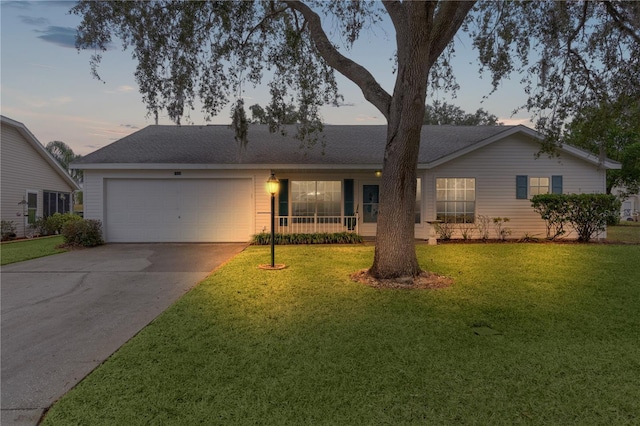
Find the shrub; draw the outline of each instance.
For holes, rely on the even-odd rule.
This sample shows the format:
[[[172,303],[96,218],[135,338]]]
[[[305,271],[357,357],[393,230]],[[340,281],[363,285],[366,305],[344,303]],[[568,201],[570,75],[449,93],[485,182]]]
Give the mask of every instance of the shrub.
[[[40,235],[43,236],[50,235],[47,231],[47,220],[46,218],[38,217],[33,224],[30,225],[31,230],[33,230],[34,234]]]
[[[460,233],[464,241],[471,239],[476,228],[475,224],[462,223],[458,225]]]
[[[521,238],[518,240],[521,242],[537,242],[540,240],[536,236],[525,232]]]
[[[39,217],[31,226],[35,233],[43,236],[61,234],[65,224],[72,221],[78,221],[82,220],[82,217],[71,212],[63,214],[57,212],[45,218]]]
[[[306,234],[302,233],[286,234],[275,234],[275,244],[282,245],[309,244],[353,244],[362,243],[362,237],[356,233],[346,232],[340,233],[312,233]],[[254,245],[267,245],[271,244],[271,237],[270,233],[264,232],[254,235],[252,243]]]
[[[491,220],[488,216],[482,215],[478,215],[476,221],[476,227],[480,235],[480,238],[485,241],[489,238],[489,227]]]
[[[553,240],[565,234],[564,226],[568,222],[567,211],[568,205],[563,194],[539,194],[532,197],[531,202],[535,212],[539,213],[545,222],[546,228],[546,239]]]
[[[100,220],[79,219],[81,220],[70,220],[63,226],[62,233],[64,239],[64,243],[68,245],[72,245],[88,247],[92,247],[103,244],[104,242],[102,238],[102,226]]]
[[[11,240],[16,238],[16,224],[12,221],[2,220],[0,223],[1,240],[6,241]]]
[[[510,219],[506,217],[502,218],[500,217],[492,218],[494,226],[497,235],[500,240],[505,241],[507,236],[511,235],[512,231],[504,226]]]
[[[433,224],[436,231],[440,239],[445,241],[450,240],[455,230],[455,224],[447,222],[443,222],[437,223],[437,222]]]
[[[552,239],[564,233],[564,224],[569,223],[578,234],[578,240],[588,242],[597,233],[605,230],[607,223],[611,222],[619,213],[621,203],[615,196],[607,194],[544,194],[534,196],[531,201],[535,211],[539,213],[547,224],[547,237]]]
[[[62,214],[58,213],[54,213],[53,215],[48,216],[45,220],[45,226],[46,234],[49,235],[59,234],[61,232],[63,225],[63,221]]]
[[[571,194],[567,196],[568,208],[568,219],[572,226],[578,234],[578,240],[588,242],[595,233],[606,230],[606,224],[611,221],[613,216],[618,216],[622,202],[613,195],[607,194]]]

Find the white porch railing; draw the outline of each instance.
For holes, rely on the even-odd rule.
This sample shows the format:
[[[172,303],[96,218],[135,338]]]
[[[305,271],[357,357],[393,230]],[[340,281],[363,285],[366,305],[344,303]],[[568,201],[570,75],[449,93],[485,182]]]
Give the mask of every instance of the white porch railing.
[[[306,233],[334,233],[351,232],[358,233],[358,223],[357,216],[321,216],[316,215],[312,216],[275,216],[275,232],[283,234]]]

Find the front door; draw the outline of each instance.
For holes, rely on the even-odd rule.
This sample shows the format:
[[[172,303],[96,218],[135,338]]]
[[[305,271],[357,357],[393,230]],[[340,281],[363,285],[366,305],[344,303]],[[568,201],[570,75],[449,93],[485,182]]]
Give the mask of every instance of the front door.
[[[362,184],[362,203],[363,209],[361,217],[360,230],[361,235],[372,236],[376,234],[376,225],[379,209],[379,184]]]

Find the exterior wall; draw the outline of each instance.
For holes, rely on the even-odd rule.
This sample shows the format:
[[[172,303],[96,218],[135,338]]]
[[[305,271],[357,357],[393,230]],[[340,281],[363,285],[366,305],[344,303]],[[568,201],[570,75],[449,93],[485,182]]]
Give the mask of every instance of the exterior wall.
[[[434,220],[436,216],[435,207],[436,196],[435,192],[436,178],[452,177],[476,179],[476,216],[481,215],[492,217],[507,217],[511,220],[505,225],[512,230],[511,238],[522,238],[525,234],[541,238],[547,236],[544,221],[532,210],[530,199],[516,199],[516,175],[525,175],[532,177],[550,177],[556,175],[563,175],[563,193],[605,193],[605,170],[567,154],[552,158],[544,154],[536,158],[539,148],[539,144],[521,135],[515,135],[504,140],[496,142],[428,171],[425,181],[425,199],[430,201],[425,206],[427,220]],[[572,232],[564,237],[575,238],[576,234]],[[492,228],[490,238],[497,238]],[[460,237],[459,233],[453,237]]]
[[[1,129],[1,220],[13,221],[16,225],[18,237],[23,237],[25,233],[26,216],[23,216],[23,207],[17,204],[26,198],[27,191],[37,192],[37,209],[36,216],[41,217],[43,213],[43,190],[73,193],[74,189],[50,165],[41,155],[14,127],[3,123]]]

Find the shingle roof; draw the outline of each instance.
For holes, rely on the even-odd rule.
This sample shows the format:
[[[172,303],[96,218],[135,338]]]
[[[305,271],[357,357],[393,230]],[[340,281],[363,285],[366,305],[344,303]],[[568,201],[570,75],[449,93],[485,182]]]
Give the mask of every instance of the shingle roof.
[[[285,164],[316,165],[322,164],[343,165],[378,165],[382,163],[387,126],[326,125],[317,144],[311,147],[305,146],[295,138],[296,127],[288,128],[286,137],[279,133],[270,133],[266,125],[252,125],[249,129],[249,141],[245,150],[240,154],[232,129],[225,125],[189,126],[151,125],[83,157],[77,164],[115,164],[119,163],[140,164],[216,164],[224,165],[245,164]],[[419,163],[429,163],[511,130],[516,126],[423,126]]]

